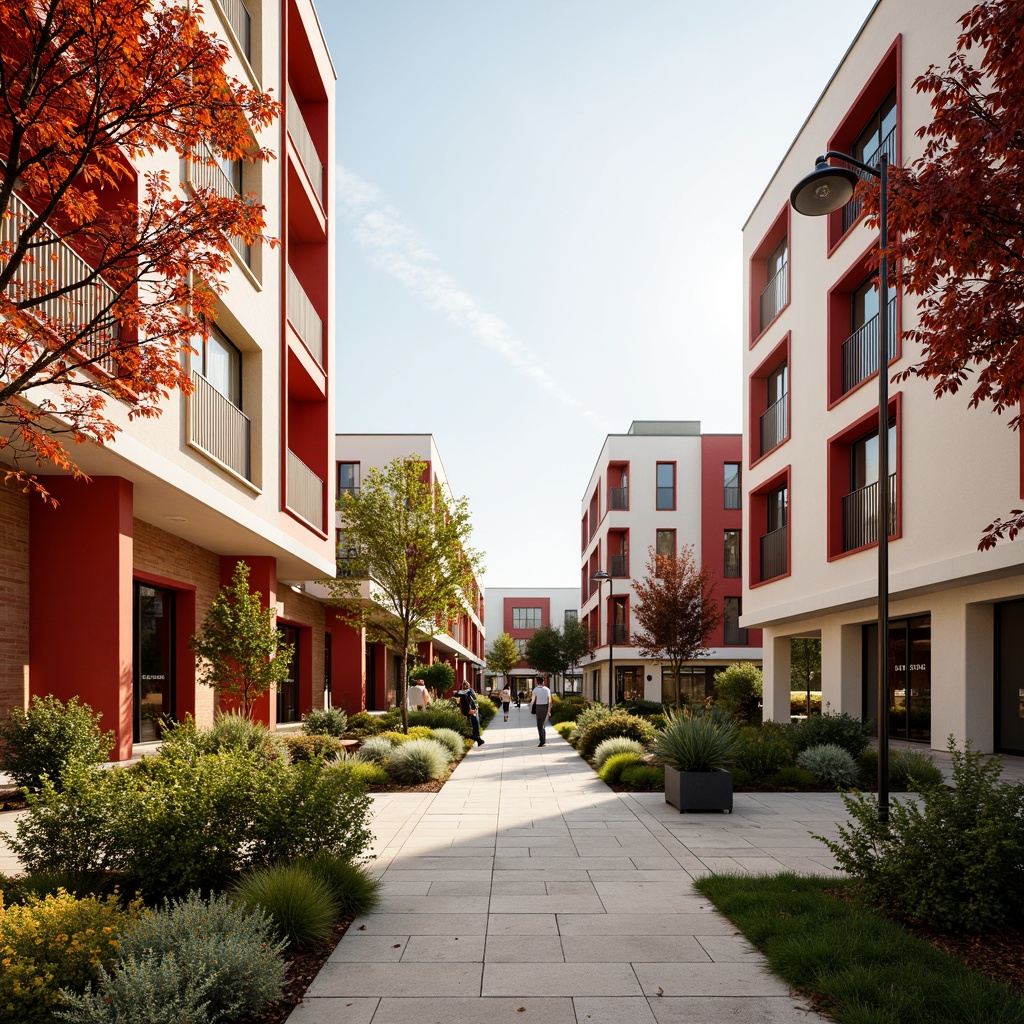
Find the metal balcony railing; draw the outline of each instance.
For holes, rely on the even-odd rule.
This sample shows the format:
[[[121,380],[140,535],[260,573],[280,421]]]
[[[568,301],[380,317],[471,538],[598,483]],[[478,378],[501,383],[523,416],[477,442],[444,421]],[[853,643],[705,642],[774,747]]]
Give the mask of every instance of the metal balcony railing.
[[[322,530],[324,526],[323,506],[324,496],[324,482],[289,449],[287,455],[286,483],[287,487],[287,506],[316,528]]]
[[[610,556],[610,575],[614,577],[625,577],[629,575],[628,562],[628,554],[619,554]]]
[[[189,399],[189,442],[246,479],[251,481],[251,426],[249,418],[197,371],[193,370],[191,376],[194,390]]]
[[[760,296],[760,318],[759,329],[764,330],[768,325],[779,313],[785,304],[788,293],[788,264],[784,263],[768,283]]]
[[[762,582],[786,574],[788,567],[788,526],[783,526],[767,533],[760,538],[760,576]]]
[[[188,160],[188,182],[195,190],[210,189],[221,197],[229,199],[238,198],[241,194],[232,179],[218,163],[209,163],[216,160],[210,148],[201,143],[198,153]],[[252,258],[252,247],[239,236],[233,235],[228,237],[232,246],[247,266],[251,266]]]
[[[624,486],[619,488],[609,488],[609,509],[618,510],[628,509],[628,488]]]
[[[318,199],[323,203],[323,167],[298,103],[290,87],[287,92],[286,112],[288,120],[288,130]]]
[[[739,486],[724,486],[724,508],[732,510],[741,509],[741,498]]]
[[[251,61],[251,16],[242,0],[218,0],[218,1],[246,59]]]
[[[22,262],[13,277],[7,296],[18,303],[63,288],[76,280],[83,283],[24,310],[38,320],[50,322],[72,332],[87,330],[89,334],[75,346],[83,359],[96,361],[92,365],[113,377],[117,372],[117,363],[114,357],[106,353],[119,337],[119,326],[108,312],[117,298],[115,290],[95,273],[94,269],[51,229],[44,224],[33,238],[43,243],[33,252],[33,262]],[[0,218],[0,248],[15,249],[25,224],[36,215],[18,196],[11,194],[7,217]]]
[[[876,543],[878,536],[878,493],[878,481],[859,488],[844,496],[842,503],[843,527],[843,551],[850,551]],[[889,474],[889,537],[896,534],[896,474]]]
[[[292,269],[288,267],[287,317],[292,326],[318,364],[323,367],[323,326],[322,321],[303,289]]]
[[[886,155],[888,163],[892,164],[896,163],[896,127],[894,126],[874,151],[866,154],[861,158],[863,163],[876,168],[879,164],[883,153]],[[860,216],[861,210],[861,203],[859,197],[855,196],[842,208],[842,229],[844,233],[850,229]],[[873,176],[858,168],[850,168],[863,180],[872,180]]]
[[[784,394],[760,416],[760,452],[762,456],[775,447],[788,436],[788,394]]]
[[[878,342],[879,318],[876,314],[846,339],[842,346],[843,380],[843,390],[844,394],[878,370]],[[888,304],[888,334],[887,343],[889,360],[896,357],[896,296],[892,295]]]

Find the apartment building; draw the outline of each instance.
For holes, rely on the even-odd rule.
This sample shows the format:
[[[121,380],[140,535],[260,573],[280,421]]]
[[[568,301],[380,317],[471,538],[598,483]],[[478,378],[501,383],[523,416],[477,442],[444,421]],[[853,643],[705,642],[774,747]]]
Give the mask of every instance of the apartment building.
[[[395,704],[397,693],[404,696],[403,653],[368,639],[364,631],[350,627],[335,608],[326,605],[326,636],[325,685],[331,704],[352,713],[363,710],[385,710]],[[426,463],[427,482],[433,487],[437,482],[450,494],[448,479],[432,434],[338,434],[335,438],[335,478],[338,495],[347,491],[357,493],[368,469],[385,469],[395,458],[416,458]],[[484,660],[484,595],[478,584],[463,613],[454,621],[439,625],[434,636],[422,635],[417,644],[416,663],[432,664],[436,659],[450,664],[456,673],[456,683],[481,689]],[[334,539],[341,565],[349,548],[340,514],[335,512]],[[305,593],[325,602],[331,596],[324,586],[310,582],[303,587]],[[370,583],[362,583],[362,599],[372,600]]]
[[[579,619],[580,591],[576,588],[497,588],[487,587],[486,592],[486,634],[492,641],[503,632],[513,637],[522,655],[528,641],[539,628],[548,626],[562,629],[567,621]],[[522,690],[530,689],[539,673],[523,659],[509,674],[511,684]],[[582,693],[582,675],[578,668],[566,673],[565,678],[550,681],[557,691],[563,693]],[[500,689],[503,680],[500,674],[486,671],[486,686]]]
[[[250,565],[252,582],[296,649],[290,680],[259,702],[254,713],[273,727],[323,703],[324,607],[301,592],[301,580],[333,574],[335,538],[328,512],[334,507],[333,435],[333,235],[330,167],[334,161],[334,71],[310,0],[208,0],[204,25],[228,43],[231,74],[282,99],[284,114],[253,143],[269,147],[277,158],[257,164],[222,161],[222,167],[159,153],[135,163],[123,189],[141,191],[145,172],[162,170],[185,188],[210,184],[223,196],[254,192],[266,209],[267,234],[281,240],[275,248],[232,240],[233,260],[208,342],[190,360],[193,395],[171,394],[159,418],[129,421],[117,401],[109,404],[123,429],[110,444],[76,446],[75,456],[91,483],[54,473],[45,480],[57,508],[0,485],[0,713],[27,704],[30,695],[76,696],[102,714],[102,727],[115,730],[113,758],[128,759],[135,743],[155,738],[161,714],[212,722],[215,693],[199,681],[189,639],[201,624],[218,588],[229,580],[239,559]],[[54,265],[75,268],[82,259],[58,241]]]
[[[715,597],[722,603],[723,621],[709,643],[708,655],[685,665],[679,684],[682,693],[699,700],[712,693],[714,673],[737,661],[761,662],[760,630],[741,628],[742,600],[741,435],[702,434],[699,421],[633,421],[627,433],[607,436],[584,494],[581,521],[581,615],[595,641],[594,655],[583,667],[583,694],[608,702],[611,670],[615,673],[613,699],[675,700],[675,683],[669,666],[640,656],[631,639],[636,627],[633,581],[645,579],[650,549],[660,554],[674,554],[690,544],[698,565],[711,571],[716,581]],[[602,570],[609,578],[594,578]]]
[[[745,297],[744,563],[743,625],[764,631],[765,717],[788,716],[791,638],[821,637],[823,701],[834,710],[872,718],[878,705],[878,486],[887,487],[892,507],[888,525],[890,599],[885,703],[890,737],[943,748],[949,735],[987,751],[1024,752],[1024,545],[1005,542],[987,553],[976,550],[982,531],[993,518],[1019,506],[1022,490],[1022,439],[984,409],[968,410],[968,392],[936,400],[927,381],[893,379],[922,353],[902,333],[914,326],[917,300],[901,293],[898,276],[886,310],[880,309],[877,275],[867,266],[879,235],[865,223],[857,198],[827,217],[801,217],[790,206],[790,192],[825,150],[842,151],[874,167],[883,153],[894,164],[908,165],[924,152],[917,130],[931,120],[930,99],[913,88],[914,78],[955,51],[962,0],[913,3],[879,0],[817,102],[809,97],[810,115],[744,225]],[[889,330],[888,480],[879,481],[878,348],[881,316]]]

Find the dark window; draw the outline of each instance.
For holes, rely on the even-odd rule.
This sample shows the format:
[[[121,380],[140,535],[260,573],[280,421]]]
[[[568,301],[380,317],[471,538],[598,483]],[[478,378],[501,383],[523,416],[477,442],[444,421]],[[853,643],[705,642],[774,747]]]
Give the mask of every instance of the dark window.
[[[767,325],[779,314],[786,302],[788,294],[787,279],[788,257],[788,240],[784,237],[766,259],[765,268],[767,284],[760,297],[760,330],[764,330]]]
[[[675,463],[658,463],[656,476],[657,486],[656,508],[660,510],[670,510],[676,508],[675,477]]]
[[[360,486],[360,462],[338,462],[337,467],[338,476],[337,483],[338,496],[346,492],[358,497]]]
[[[726,530],[724,534],[724,577],[729,578],[739,578],[741,574],[740,549],[741,535],[739,530]]]
[[[748,630],[739,626],[739,619],[741,612],[741,599],[737,597],[725,597],[723,603],[724,625],[724,644],[729,645],[746,645],[748,641]]]
[[[566,623],[578,621],[578,610],[570,609],[564,611],[564,622]]]
[[[738,509],[742,508],[740,490],[740,463],[724,463],[724,509]]]
[[[676,531],[671,529],[656,531],[656,554],[673,557],[676,553]]]

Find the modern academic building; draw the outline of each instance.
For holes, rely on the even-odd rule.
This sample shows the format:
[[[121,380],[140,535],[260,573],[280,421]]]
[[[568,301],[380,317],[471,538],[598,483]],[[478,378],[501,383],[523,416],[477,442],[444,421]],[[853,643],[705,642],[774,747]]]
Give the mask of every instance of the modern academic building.
[[[831,215],[804,218],[790,207],[790,192],[827,149],[841,151],[874,166],[883,152],[891,163],[908,165],[924,151],[916,130],[931,120],[929,97],[914,90],[913,80],[933,63],[943,67],[956,45],[963,0],[936,0],[927,4],[879,0],[744,225],[746,414],[743,447],[743,625],[764,632],[765,718],[788,716],[790,638],[812,636],[822,639],[822,700],[833,710],[873,718],[877,704],[878,330],[881,315],[889,325],[888,432],[890,516],[888,666],[889,736],[942,748],[950,735],[986,751],[1024,752],[1024,542],[1002,543],[989,552],[976,550],[985,525],[1019,505],[1024,494],[1022,437],[985,409],[968,410],[969,390],[937,400],[928,381],[891,379],[918,360],[921,352],[901,334],[914,326],[917,299],[901,293],[898,277],[887,310],[880,310],[876,276],[867,265],[879,237],[865,222],[856,199]]]
[[[205,22],[230,45],[232,74],[281,98],[284,113],[257,141],[273,150],[277,159],[257,164],[234,162],[218,168],[159,154],[136,167],[124,190],[139,190],[147,170],[165,169],[186,188],[211,184],[224,195],[253,192],[266,207],[267,234],[281,240],[279,247],[237,245],[210,341],[189,361],[194,393],[172,395],[158,419],[129,421],[121,415],[122,432],[109,445],[76,445],[75,457],[92,482],[48,475],[46,485],[59,502],[58,508],[0,485],[0,713],[26,705],[31,695],[76,696],[103,714],[102,727],[115,730],[114,759],[130,758],[134,743],[154,738],[160,713],[212,721],[215,692],[200,682],[189,644],[220,586],[229,581],[240,558],[251,566],[251,581],[296,647],[290,679],[257,705],[256,714],[271,724],[293,720],[323,701],[325,628],[323,606],[301,592],[301,581],[335,573],[333,424],[333,181],[335,76],[311,0],[208,0]],[[55,241],[54,264],[71,274],[80,258]]]
[[[336,608],[325,606],[326,626],[325,688],[330,703],[352,713],[364,710],[386,710],[396,704],[396,693],[404,700],[403,653],[367,637],[366,633],[347,624]],[[426,464],[427,483],[432,487],[438,483],[450,494],[449,482],[432,434],[340,434],[335,436],[335,461],[334,470],[337,493],[358,493],[366,472],[371,469],[384,470],[395,458],[416,458]],[[484,596],[478,582],[462,614],[454,622],[438,623],[435,634],[419,636],[415,659],[409,663],[432,664],[436,659],[450,664],[456,673],[456,683],[481,690],[484,661]],[[342,571],[350,545],[340,513],[335,512],[332,539],[337,548],[339,566]],[[309,581],[303,588],[304,593],[326,602],[332,596],[324,585]],[[373,600],[370,582],[362,583],[361,599]]]
[[[690,544],[698,565],[709,570],[716,581],[715,597],[721,604],[724,619],[709,642],[708,655],[687,664],[678,683],[683,699],[702,700],[712,692],[715,672],[737,661],[761,661],[760,630],[741,628],[742,600],[742,536],[741,435],[702,434],[699,421],[634,421],[626,434],[607,435],[583,497],[581,524],[581,615],[595,641],[594,655],[583,666],[583,694],[608,702],[610,669],[615,672],[614,698],[676,702],[676,681],[668,664],[641,657],[631,638],[638,628],[634,617],[637,599],[631,584],[646,577],[650,548],[660,554],[675,554]],[[598,572],[606,572],[609,578],[594,579]]]

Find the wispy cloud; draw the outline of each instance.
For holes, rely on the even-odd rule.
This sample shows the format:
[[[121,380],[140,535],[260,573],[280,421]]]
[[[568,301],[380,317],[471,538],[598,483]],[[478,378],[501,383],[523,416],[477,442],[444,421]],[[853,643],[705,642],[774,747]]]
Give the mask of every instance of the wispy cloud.
[[[400,213],[387,202],[380,189],[339,164],[336,177],[338,201],[342,215],[353,224],[352,235],[372,266],[398,280],[408,291],[421,299],[429,309],[438,312],[492,350],[536,385],[565,405],[576,408],[582,415],[598,419],[593,412],[587,409],[544,368],[540,359],[504,321],[483,309],[440,265],[437,257],[423,238],[403,220]]]

